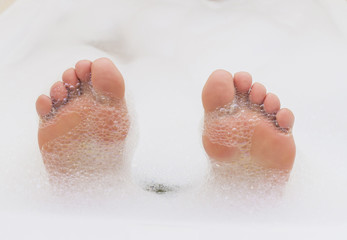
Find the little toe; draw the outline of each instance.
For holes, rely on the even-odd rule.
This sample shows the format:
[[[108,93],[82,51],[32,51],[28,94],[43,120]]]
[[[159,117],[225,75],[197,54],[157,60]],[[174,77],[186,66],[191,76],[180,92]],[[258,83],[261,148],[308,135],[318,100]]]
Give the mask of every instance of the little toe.
[[[50,94],[52,101],[54,105],[60,104],[66,101],[67,99],[68,94],[68,90],[65,87],[63,82],[59,81],[60,82],[57,82],[51,87]]]
[[[278,111],[276,115],[277,122],[279,126],[280,127],[286,129],[292,129],[292,128],[294,124],[295,118],[293,112],[286,108],[283,108]]]
[[[62,78],[63,82],[64,82],[67,89],[72,91],[76,89],[78,87],[79,83],[79,81],[76,74],[75,69],[71,68],[69,69],[68,69],[63,73]]]
[[[237,72],[239,73],[235,73],[234,77],[234,81],[235,87],[239,92],[244,93],[248,93],[251,87],[252,83],[252,76],[247,72]]]
[[[264,103],[264,110],[268,113],[270,114],[275,113],[279,111],[281,104],[280,106],[280,101],[279,99],[276,95],[272,93],[268,93],[265,98]]]
[[[78,78],[81,82],[87,82],[90,80],[91,76],[91,68],[92,62],[88,60],[81,60],[77,62],[75,66],[75,71]]]
[[[214,111],[216,109],[232,102],[234,98],[235,93],[232,74],[224,70],[215,70],[209,77],[203,89],[202,94],[202,101],[205,111],[208,112]]]
[[[94,61],[91,66],[91,78],[92,84],[95,90],[99,93],[107,96],[112,98],[121,99],[124,97],[125,87],[124,81],[122,76],[118,69],[112,62],[112,61],[106,58],[101,58]]]
[[[254,104],[259,104],[259,105],[263,103],[266,96],[266,90],[265,86],[259,83],[254,83],[250,91],[249,98],[250,102]]]
[[[40,95],[37,100],[36,103],[36,108],[38,115],[42,117],[48,115],[50,113],[52,106],[52,102],[50,98],[48,96],[44,95]]]

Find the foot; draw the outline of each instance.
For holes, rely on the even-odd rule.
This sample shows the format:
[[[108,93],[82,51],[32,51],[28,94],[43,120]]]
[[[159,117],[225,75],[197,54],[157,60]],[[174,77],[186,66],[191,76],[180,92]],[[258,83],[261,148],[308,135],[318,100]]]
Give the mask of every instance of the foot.
[[[204,130],[202,139],[205,150],[211,159],[218,164],[224,163],[233,165],[244,166],[236,171],[245,171],[249,174],[254,175],[254,170],[259,173],[259,169],[275,171],[287,176],[292,168],[295,157],[295,145],[292,133],[292,129],[294,121],[294,115],[290,110],[284,108],[280,109],[280,103],[279,99],[275,94],[267,93],[265,87],[259,83],[252,84],[252,78],[250,74],[246,72],[242,72],[236,73],[234,77],[228,72],[223,70],[217,70],[211,74],[204,87],[202,94],[202,100],[205,111]]]
[[[58,82],[53,85],[50,92],[50,97],[42,95],[37,99],[36,108],[41,121],[38,132],[38,142],[45,166],[51,178],[67,181],[81,177],[86,179],[113,172],[119,168],[122,162],[125,139],[129,128],[129,121],[124,96],[124,84],[123,77],[115,66],[109,59],[101,58],[92,62],[85,60],[78,62],[75,67],[65,71],[62,77],[63,82]]]

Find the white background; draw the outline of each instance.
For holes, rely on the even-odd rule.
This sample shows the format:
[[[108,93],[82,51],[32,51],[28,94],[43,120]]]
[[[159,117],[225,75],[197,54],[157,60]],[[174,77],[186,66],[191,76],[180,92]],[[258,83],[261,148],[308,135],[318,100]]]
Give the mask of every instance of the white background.
[[[228,238],[245,239],[249,237],[281,239],[306,238],[346,238],[347,167],[345,151],[347,139],[346,91],[347,87],[347,3],[342,0],[266,0],[262,1],[242,0],[143,1],[139,0],[97,1],[82,1],[18,0],[0,15],[0,107],[1,111],[0,140],[0,227],[3,238],[74,239],[118,238],[122,239],[149,238]],[[204,82],[213,70],[221,68],[234,72],[243,70],[251,72],[255,81],[261,82],[280,97],[283,106],[291,108],[296,116],[294,133],[298,151],[295,165],[284,196],[278,206],[247,210],[219,202],[211,202],[208,208],[197,200],[200,196],[182,193],[157,196],[138,189],[122,192],[122,196],[100,199],[81,204],[76,201],[57,201],[51,197],[36,141],[36,134],[38,122],[34,106],[37,95],[48,92],[51,85],[61,77],[61,73],[80,59],[94,59],[105,56],[110,57],[118,66],[126,81],[127,98],[132,108],[137,135],[132,160],[132,177],[135,182],[152,181],[176,185],[189,191],[204,181],[208,163],[200,143],[200,126],[203,113],[200,96]]]

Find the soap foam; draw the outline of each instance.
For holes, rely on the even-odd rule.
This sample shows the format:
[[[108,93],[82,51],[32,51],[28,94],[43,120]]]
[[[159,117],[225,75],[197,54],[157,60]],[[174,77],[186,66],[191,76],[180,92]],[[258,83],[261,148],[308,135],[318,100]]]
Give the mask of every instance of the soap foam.
[[[252,138],[255,128],[261,121],[265,122],[273,127],[274,131],[278,131],[283,134],[283,129],[279,128],[274,114],[269,114],[264,111],[263,105],[252,104],[248,99],[248,94],[242,94],[237,92],[233,102],[217,109],[210,113],[206,113],[204,121],[205,125],[203,133],[212,143],[228,147],[237,147],[240,151],[240,157],[231,161],[217,161],[211,158],[211,168],[210,181],[220,186],[217,189],[231,193],[244,201],[245,195],[255,195],[265,197],[270,193],[275,195],[283,190],[283,185],[287,179],[287,174],[280,170],[264,168],[259,164],[251,159]]]
[[[70,187],[77,184],[86,183],[90,186],[90,183],[107,179],[114,181],[114,177],[118,176],[120,171],[124,166],[124,162],[125,140],[128,133],[130,122],[126,105],[124,100],[112,100],[95,92],[90,83],[86,83],[81,85],[82,95],[78,90],[69,97],[69,101],[58,108],[49,115],[40,120],[40,128],[41,130],[57,123],[60,119],[67,116],[72,118],[78,114],[80,122],[69,131],[49,141],[42,146],[41,151],[42,156],[51,181],[54,185]]]

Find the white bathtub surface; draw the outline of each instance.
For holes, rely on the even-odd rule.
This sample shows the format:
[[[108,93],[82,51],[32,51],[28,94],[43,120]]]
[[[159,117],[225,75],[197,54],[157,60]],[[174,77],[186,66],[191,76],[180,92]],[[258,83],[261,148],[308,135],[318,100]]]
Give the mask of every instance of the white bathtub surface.
[[[115,238],[119,239],[156,238],[174,239],[185,238],[201,239],[224,238],[246,239],[250,237],[281,239],[294,239],[299,231],[302,238],[343,239],[347,237],[347,160],[345,152],[347,139],[346,91],[347,87],[347,2],[343,0],[209,0],[176,1],[172,0],[110,0],[90,1],[17,0],[0,15],[0,108],[2,112],[0,130],[0,223],[4,230],[1,234],[7,238],[31,237],[37,239]],[[52,194],[37,145],[36,139],[38,120],[34,107],[37,95],[48,93],[51,85],[61,78],[61,73],[80,59],[94,59],[105,56],[109,57],[115,62],[125,78],[127,97],[133,113],[135,147],[129,160],[131,164],[131,176],[126,183],[119,183],[116,188],[89,196],[57,197]],[[246,204],[224,195],[210,196],[203,191],[209,166],[200,141],[203,112],[200,96],[202,88],[209,74],[218,67],[234,72],[245,70],[251,72],[255,81],[261,82],[281,98],[282,106],[291,108],[297,117],[294,131],[298,152],[292,175],[283,197],[271,203],[256,198]],[[175,192],[159,195],[141,189],[147,183],[163,184],[172,188]]]

